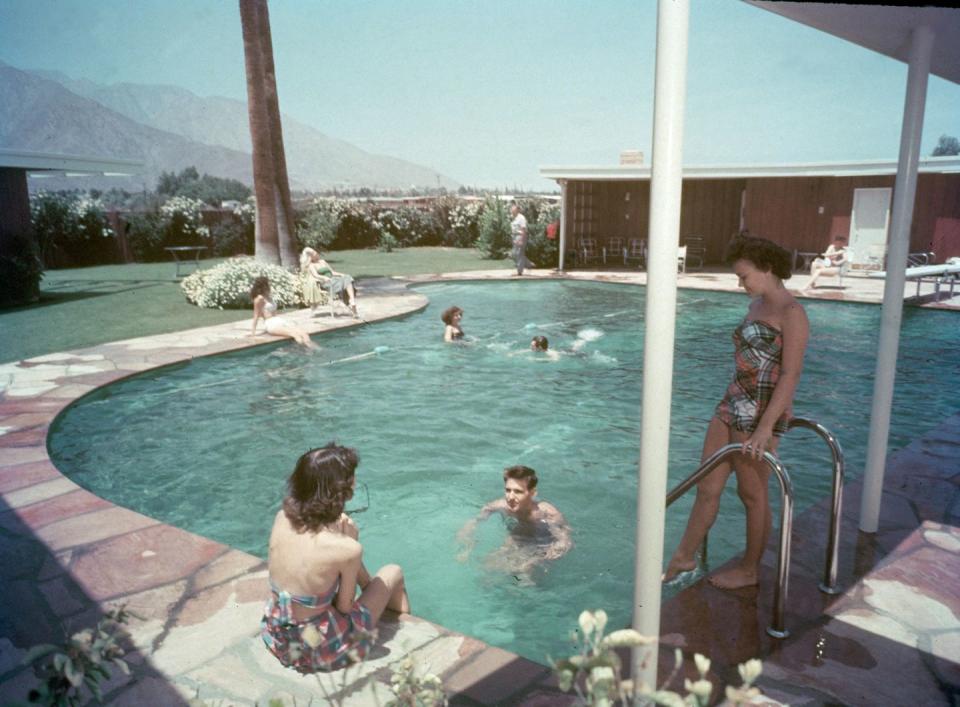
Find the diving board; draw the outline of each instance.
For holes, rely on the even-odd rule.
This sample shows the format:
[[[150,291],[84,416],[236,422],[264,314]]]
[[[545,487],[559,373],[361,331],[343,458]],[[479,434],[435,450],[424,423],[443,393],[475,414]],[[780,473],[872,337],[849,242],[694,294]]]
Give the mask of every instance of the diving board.
[[[932,281],[934,285],[934,294],[935,300],[939,300],[940,286],[946,282],[950,286],[949,295],[953,296],[954,288],[960,278],[960,259],[952,258],[945,264],[909,267],[905,269],[905,280],[915,280],[917,284],[916,298],[920,296],[921,284],[925,281]],[[869,278],[886,278],[886,271],[867,272]]]

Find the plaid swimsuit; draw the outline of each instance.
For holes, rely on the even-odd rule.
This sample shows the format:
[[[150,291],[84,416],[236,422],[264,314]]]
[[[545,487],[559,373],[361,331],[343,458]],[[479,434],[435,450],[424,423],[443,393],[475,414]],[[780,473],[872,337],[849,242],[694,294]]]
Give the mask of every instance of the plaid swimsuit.
[[[749,434],[755,430],[771,398],[780,375],[783,343],[781,331],[760,320],[744,320],[734,331],[733,338],[735,350],[736,374],[725,395],[716,408],[715,415],[726,425],[736,430]],[[782,436],[788,430],[789,416],[785,413],[775,422],[773,432],[774,436]]]
[[[297,596],[277,589],[271,581],[271,596],[266,605],[261,625],[261,636],[268,649],[287,667],[292,667],[302,673],[337,670],[363,658],[373,644],[367,633],[373,631],[374,625],[370,611],[356,600],[348,614],[341,614],[332,604],[339,589],[339,578],[325,596]],[[312,610],[321,606],[325,610],[303,621],[295,621],[292,611],[293,601]],[[349,654],[356,651],[356,659]]]

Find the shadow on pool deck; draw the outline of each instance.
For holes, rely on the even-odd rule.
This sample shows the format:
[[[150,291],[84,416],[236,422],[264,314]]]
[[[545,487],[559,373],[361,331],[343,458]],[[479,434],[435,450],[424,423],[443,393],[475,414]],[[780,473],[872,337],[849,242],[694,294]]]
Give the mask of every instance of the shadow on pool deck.
[[[267,590],[265,564],[259,559],[114,505],[76,486],[54,468],[46,454],[46,433],[55,415],[76,398],[101,385],[155,366],[274,340],[246,338],[247,322],[121,342],[0,366],[0,548],[3,606],[0,611],[0,702],[24,698],[34,678],[19,664],[27,647],[96,623],[105,606],[124,602],[144,618],[131,624],[133,674],[115,677],[105,688],[110,705],[181,705],[196,695],[215,704],[264,704],[272,697],[321,700],[318,678],[331,693],[342,692],[346,704],[364,705],[388,698],[389,667],[409,652],[421,666],[441,676],[453,705],[564,705],[572,700],[558,691],[547,667],[412,616],[382,621],[379,650],[351,673],[345,690],[341,673],[315,678],[284,670],[261,646],[256,629]],[[716,682],[736,681],[736,663],[760,655],[766,662],[761,684],[770,696],[796,704],[949,704],[959,699],[960,603],[954,588],[960,585],[960,491],[956,459],[960,456],[960,418],[959,414],[889,458],[880,533],[865,536],[856,530],[859,482],[847,484],[840,561],[843,597],[828,597],[817,592],[826,533],[825,503],[796,518],[787,623],[792,635],[779,643],[764,634],[770,615],[773,552],[766,553],[763,588],[723,593],[700,581],[663,605],[661,676],[672,667],[672,646],[711,655]],[[422,309],[426,300],[399,281],[363,281],[365,315],[371,321]],[[356,325],[350,318],[309,318],[305,311],[291,315],[316,331]],[[706,274],[697,286],[732,290],[730,276]],[[637,282],[637,273],[605,273],[584,278]],[[502,273],[468,273],[459,279],[503,279]]]

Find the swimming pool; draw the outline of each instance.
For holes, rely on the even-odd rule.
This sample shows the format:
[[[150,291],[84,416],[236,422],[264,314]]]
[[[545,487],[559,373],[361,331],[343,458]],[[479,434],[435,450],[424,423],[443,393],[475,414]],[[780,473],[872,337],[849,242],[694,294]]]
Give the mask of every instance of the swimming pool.
[[[54,463],[78,483],[113,502],[261,556],[285,480],[300,452],[335,438],[360,450],[359,480],[369,485],[370,508],[357,516],[369,568],[396,561],[405,567],[414,613],[539,661],[567,650],[566,635],[581,608],[606,608],[614,626],[630,622],[644,288],[565,281],[445,284],[422,286],[431,303],[424,313],[317,338],[323,350],[312,354],[285,342],[148,372],[99,390],[75,403],[56,420],[48,440]],[[879,307],[808,302],[813,337],[794,411],[822,422],[840,437],[852,473],[860,473],[864,460]],[[733,370],[730,332],[746,311],[745,295],[680,290],[670,476],[673,484],[696,467],[704,430]],[[486,502],[501,494],[501,468],[520,462],[541,473],[541,497],[556,504],[572,524],[576,548],[527,587],[508,574],[488,571],[481,560],[503,540],[503,526],[495,518],[484,524],[471,562],[456,563],[455,532]],[[960,327],[953,313],[907,309],[905,313],[890,444],[895,449],[958,409]],[[796,430],[782,444],[782,457],[794,477],[798,510],[829,492],[829,459],[820,439]],[[742,550],[743,521],[732,483],[710,542],[716,564]],[[442,345],[439,312],[453,303],[465,308],[463,327],[476,340],[466,345]],[[667,556],[680,537],[693,495],[688,495],[667,514]],[[564,354],[555,362],[525,351],[533,334],[543,334]],[[586,342],[577,353],[571,351],[577,338]]]

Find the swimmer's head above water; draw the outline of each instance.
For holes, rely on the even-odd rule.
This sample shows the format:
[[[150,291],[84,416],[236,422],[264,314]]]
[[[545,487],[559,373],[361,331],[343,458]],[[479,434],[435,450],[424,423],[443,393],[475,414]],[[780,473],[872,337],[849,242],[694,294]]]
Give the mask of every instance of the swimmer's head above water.
[[[510,512],[525,515],[533,507],[538,479],[535,469],[522,465],[515,465],[505,469],[503,474],[504,482],[504,495],[507,506]]]
[[[462,319],[463,310],[456,306],[451,306],[445,310],[441,315],[441,319],[443,323],[451,326],[455,325],[454,319],[458,314]]]
[[[541,335],[537,335],[532,338],[530,346],[531,350],[536,351],[547,351],[549,347],[549,343],[546,337]]]

